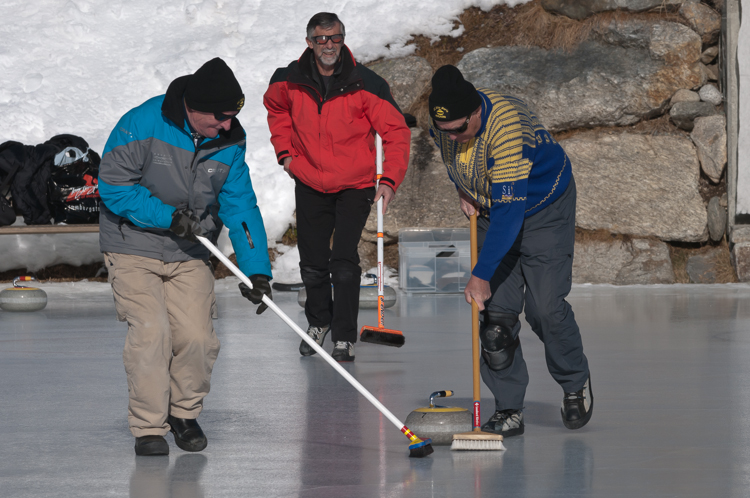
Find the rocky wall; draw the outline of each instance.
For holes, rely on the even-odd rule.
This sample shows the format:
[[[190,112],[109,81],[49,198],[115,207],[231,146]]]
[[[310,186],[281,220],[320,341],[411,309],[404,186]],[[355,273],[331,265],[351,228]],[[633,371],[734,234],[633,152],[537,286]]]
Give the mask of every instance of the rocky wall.
[[[464,53],[456,65],[475,86],[493,89],[523,98],[570,155],[578,189],[577,226],[584,231],[613,234],[612,238],[577,237],[573,281],[621,284],[675,282],[675,269],[670,253],[676,248],[694,249],[699,258],[679,269],[692,282],[716,281],[714,266],[728,265],[730,255],[725,240],[726,222],[725,172],[727,159],[726,130],[718,57],[721,25],[720,2],[664,0],[534,0],[550,13],[579,21],[615,10],[618,14],[594,25],[586,39],[570,50],[511,45],[478,48]],[[385,244],[396,244],[401,227],[463,227],[468,224],[458,208],[458,198],[422,122],[412,133],[412,152],[407,176],[385,218]],[[375,63],[370,67],[390,82],[394,97],[402,109],[409,110],[425,101],[434,67],[424,58],[412,56]],[[364,269],[373,266],[377,216],[373,209],[365,229],[361,251]],[[653,15],[670,11],[670,16]]]

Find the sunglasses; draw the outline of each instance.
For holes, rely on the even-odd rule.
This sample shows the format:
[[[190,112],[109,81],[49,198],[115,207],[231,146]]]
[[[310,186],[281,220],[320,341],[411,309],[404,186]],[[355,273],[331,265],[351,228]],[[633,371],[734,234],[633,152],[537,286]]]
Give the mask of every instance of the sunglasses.
[[[225,121],[230,119],[235,116],[231,115],[227,115],[219,112],[214,112],[213,114],[215,119],[218,121]]]
[[[469,122],[472,115],[468,115],[464,123],[460,127],[453,129],[446,130],[439,128],[436,123],[433,118],[433,125],[438,131],[449,134],[460,134],[465,132],[468,128]]]
[[[326,35],[312,36],[312,40],[319,45],[325,45],[329,39],[332,43],[337,44],[342,43],[344,39],[344,35],[340,34],[335,34],[333,35]]]

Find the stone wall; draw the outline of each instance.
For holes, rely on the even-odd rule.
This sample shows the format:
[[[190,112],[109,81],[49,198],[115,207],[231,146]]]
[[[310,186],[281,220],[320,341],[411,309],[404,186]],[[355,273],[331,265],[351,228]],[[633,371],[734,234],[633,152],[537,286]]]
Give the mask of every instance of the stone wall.
[[[724,241],[727,221],[725,188],[726,150],[726,124],[720,87],[718,61],[721,18],[716,2],[665,0],[535,0],[550,13],[580,20],[618,9],[619,14],[594,25],[587,38],[570,51],[529,46],[500,46],[479,48],[463,54],[457,66],[475,86],[493,89],[523,98],[548,129],[554,133],[570,157],[578,189],[576,254],[574,262],[574,281],[611,284],[666,283],[678,281],[670,254],[676,248],[689,249],[699,257],[678,270],[691,282],[716,282],[714,265],[728,265],[729,252]],[[412,132],[412,152],[408,174],[385,218],[385,244],[396,244],[401,227],[465,227],[468,223],[458,209],[458,198],[422,122]],[[390,82],[395,100],[406,110],[425,101],[433,68],[424,58],[413,56],[376,63],[370,67]],[[373,209],[364,233],[361,251],[364,269],[373,266],[377,216]],[[665,9],[680,16],[664,16],[628,14]],[[610,238],[579,236],[587,231],[613,234]]]

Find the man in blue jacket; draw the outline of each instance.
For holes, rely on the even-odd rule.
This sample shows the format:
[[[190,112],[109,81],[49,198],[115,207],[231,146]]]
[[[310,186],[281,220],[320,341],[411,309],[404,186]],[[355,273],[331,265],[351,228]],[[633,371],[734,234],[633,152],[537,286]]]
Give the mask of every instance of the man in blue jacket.
[[[216,241],[223,225],[227,226],[239,267],[253,282],[253,291],[241,284],[242,295],[259,305],[257,314],[268,308],[261,301],[264,294],[271,298],[269,280],[272,276],[265,229],[245,161],[246,135],[236,117],[244,104],[244,95],[232,71],[219,57],[202,65],[194,74],[178,78],[170,84],[166,94],[151,99],[123,115],[108,139],[99,170],[99,190],[103,203],[100,216],[100,242],[114,295],[118,319],[129,324],[123,355],[129,390],[128,420],[137,455],[167,455],[170,450],[164,436],[171,431],[178,446],[187,451],[202,451],[208,442],[196,420],[210,387],[210,375],[220,347],[211,320],[215,308],[214,279],[207,249],[194,237],[198,235]]]

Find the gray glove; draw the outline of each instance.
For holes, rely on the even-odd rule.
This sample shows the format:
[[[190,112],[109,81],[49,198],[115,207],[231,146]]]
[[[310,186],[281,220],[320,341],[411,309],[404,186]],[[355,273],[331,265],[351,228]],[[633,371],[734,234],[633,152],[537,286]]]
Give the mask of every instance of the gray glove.
[[[187,208],[177,209],[172,216],[172,222],[170,226],[170,230],[177,235],[192,242],[198,242],[195,236],[202,236],[207,232],[201,227],[199,218]]]
[[[272,300],[272,291],[267,275],[256,274],[249,277],[250,280],[253,286],[252,290],[245,284],[241,282],[239,288],[243,296],[254,304],[261,304],[257,309],[256,314],[261,314],[269,307],[261,301],[264,295]]]

